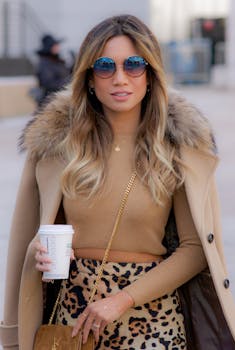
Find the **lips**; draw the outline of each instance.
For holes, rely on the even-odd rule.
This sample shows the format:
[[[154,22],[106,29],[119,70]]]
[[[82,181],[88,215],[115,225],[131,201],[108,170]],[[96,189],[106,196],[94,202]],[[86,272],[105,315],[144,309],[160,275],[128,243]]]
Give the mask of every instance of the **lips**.
[[[132,93],[125,91],[118,91],[110,94],[113,96],[122,97],[128,96]]]
[[[111,94],[111,95],[114,101],[119,102],[124,102],[129,100],[130,96],[131,94],[132,96],[132,93],[127,91],[116,91],[112,93]]]

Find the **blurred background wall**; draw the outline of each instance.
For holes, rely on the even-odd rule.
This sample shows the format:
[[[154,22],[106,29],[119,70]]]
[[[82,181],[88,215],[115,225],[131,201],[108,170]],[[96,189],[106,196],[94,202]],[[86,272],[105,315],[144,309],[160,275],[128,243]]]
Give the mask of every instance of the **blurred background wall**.
[[[167,42],[174,40],[188,39],[190,35],[193,23],[202,19],[206,20],[219,18],[226,19],[229,11],[229,0],[178,0],[174,1],[170,0],[151,0],[151,5],[152,9],[151,14],[151,21],[152,27],[155,32],[162,41]],[[197,35],[200,36],[200,29],[199,27]]]
[[[80,0],[52,0],[48,1],[28,0],[0,0],[1,12],[1,17],[2,37],[0,41],[0,54],[9,57],[18,57],[26,56],[33,60],[34,49],[38,48],[41,36],[46,33],[50,33],[54,35],[65,39],[64,49],[72,49],[77,51],[81,42],[88,31],[92,27],[97,23],[108,16],[121,13],[131,13],[138,16],[149,24],[150,20],[150,0],[121,0],[117,1],[103,0],[99,1],[89,0],[84,1]]]
[[[150,20],[150,10],[151,8],[149,0],[121,0],[117,1],[103,0],[98,1],[88,0],[84,1],[78,0],[52,0],[48,1],[28,0],[0,0],[0,117],[19,115],[23,115],[27,113],[31,113],[35,108],[34,102],[28,93],[33,86],[36,85],[34,74],[37,57],[35,51],[39,48],[40,40],[43,35],[48,33],[53,35],[57,38],[63,38],[63,58],[69,63],[72,59],[72,55],[76,54],[82,41],[88,30],[105,17],[120,13],[131,13],[136,15],[149,24]],[[11,103],[14,98],[14,104]]]
[[[121,13],[128,13],[136,15],[146,22],[152,29],[157,36],[162,46],[165,67],[168,73],[169,82],[173,84],[198,84],[209,83],[224,87],[235,87],[235,2],[231,0],[123,0],[116,1],[104,0],[97,1],[91,0],[52,0],[48,1],[28,0],[0,0],[0,116],[8,116],[30,112],[34,109],[34,101],[28,96],[27,91],[35,84],[34,71],[37,58],[35,52],[39,46],[42,35],[48,33],[60,38],[64,38],[63,49],[64,58],[69,62],[79,49],[80,44],[88,30],[96,23],[108,16]],[[20,97],[13,106],[9,106],[8,100],[9,92],[14,96],[18,93]]]

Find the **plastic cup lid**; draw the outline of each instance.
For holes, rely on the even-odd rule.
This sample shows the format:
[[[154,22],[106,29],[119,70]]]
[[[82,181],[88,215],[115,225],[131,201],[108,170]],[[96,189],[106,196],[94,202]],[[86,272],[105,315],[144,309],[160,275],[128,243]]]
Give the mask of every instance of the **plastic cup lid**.
[[[40,225],[38,233],[41,234],[46,234],[51,233],[62,234],[66,233],[67,234],[72,234],[74,233],[74,229],[73,229],[72,225],[67,225],[55,224],[53,225]]]

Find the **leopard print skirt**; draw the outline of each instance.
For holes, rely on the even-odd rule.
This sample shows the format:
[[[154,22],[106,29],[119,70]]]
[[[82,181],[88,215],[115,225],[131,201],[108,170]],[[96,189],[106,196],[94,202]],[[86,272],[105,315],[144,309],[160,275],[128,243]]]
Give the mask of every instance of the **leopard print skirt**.
[[[186,350],[186,340],[182,314],[177,291],[170,293],[156,300],[131,308],[120,318],[112,323],[107,325],[96,346],[95,350],[119,349],[132,350],[140,349],[175,350]],[[69,279],[62,282],[62,293],[60,307],[57,314],[57,324],[73,325],[79,316],[84,310],[87,304],[97,272],[101,263],[100,261],[88,259],[77,259],[72,262],[71,266]],[[118,263],[108,262],[105,267],[102,279],[99,284],[97,293],[94,300],[97,300],[116,293],[137,279],[143,274],[156,266],[158,262],[148,263]]]

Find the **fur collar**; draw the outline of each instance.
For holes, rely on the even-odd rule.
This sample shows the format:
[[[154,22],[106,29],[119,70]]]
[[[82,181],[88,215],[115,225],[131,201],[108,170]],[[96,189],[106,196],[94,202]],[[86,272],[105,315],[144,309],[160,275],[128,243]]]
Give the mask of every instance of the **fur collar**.
[[[71,94],[70,90],[65,90],[56,94],[52,100],[27,124],[20,138],[20,150],[28,150],[30,154],[40,159],[42,158],[53,157],[57,155],[57,146],[66,136],[70,130],[69,110]],[[166,135],[172,143],[178,146],[190,146],[210,153],[215,151],[215,145],[212,131],[207,119],[191,104],[172,89],[169,93],[168,115]]]

